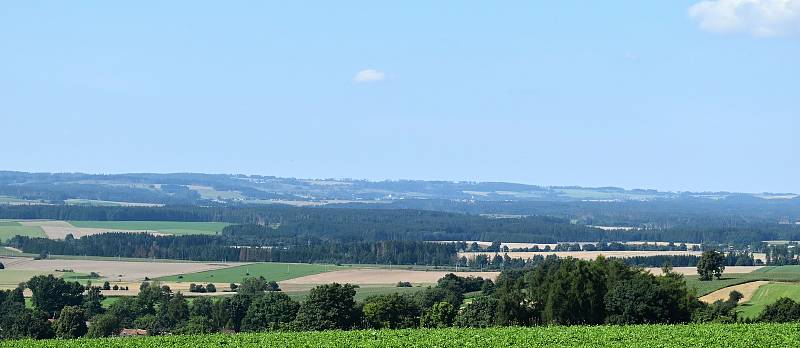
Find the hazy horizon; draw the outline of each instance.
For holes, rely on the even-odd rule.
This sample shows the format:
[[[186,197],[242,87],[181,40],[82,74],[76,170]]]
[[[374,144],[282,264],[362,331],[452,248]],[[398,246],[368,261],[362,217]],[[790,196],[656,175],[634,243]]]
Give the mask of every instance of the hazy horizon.
[[[239,175],[252,176],[258,176],[307,180],[365,181],[371,182],[398,181],[421,181],[442,182],[465,183],[502,183],[519,184],[544,187],[572,187],[595,188],[603,188],[610,187],[628,190],[655,190],[661,192],[673,193],[688,192],[696,193],[709,192],[747,193],[752,194],[798,194],[798,192],[780,191],[761,191],[709,190],[700,189],[696,190],[683,189],[673,190],[654,187],[630,187],[622,185],[588,185],[564,183],[558,184],[547,184],[527,182],[520,182],[505,180],[461,180],[434,178],[421,179],[417,178],[362,178],[358,177],[302,176],[287,176],[259,173],[219,172],[190,172],[186,171],[170,172],[160,172],[156,171],[144,172],[90,172],[76,171],[72,172],[56,171],[33,171],[0,169],[0,171],[5,171],[35,173],[68,174],[109,175],[142,174],[161,174],[165,175],[174,174],[194,174],[227,175],[235,176]]]
[[[287,177],[511,182],[545,186],[624,187],[665,191],[800,192],[800,144],[796,139],[800,129],[800,1],[754,1],[722,0],[664,2],[465,3],[454,1],[272,3],[266,2],[222,3],[187,1],[140,3],[7,1],[0,5],[0,81],[1,169],[34,172],[131,173],[152,172],[241,173]]]

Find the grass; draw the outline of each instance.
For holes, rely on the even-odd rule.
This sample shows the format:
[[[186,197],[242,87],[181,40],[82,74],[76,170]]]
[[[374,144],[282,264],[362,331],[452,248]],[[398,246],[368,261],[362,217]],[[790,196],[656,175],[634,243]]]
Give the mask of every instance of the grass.
[[[5,196],[0,196],[0,204],[11,204],[32,203],[39,203],[42,201],[36,200],[27,200],[13,197]]]
[[[750,318],[754,318],[759,315],[766,305],[773,303],[782,297],[787,297],[796,301],[800,300],[800,284],[792,283],[770,283],[760,287],[748,302],[740,305],[739,314],[743,317]]]
[[[315,274],[348,268],[340,266],[317,264],[263,263],[256,263],[239,266],[215,270],[184,274],[180,279],[178,275],[169,276],[156,279],[158,280],[176,282],[185,282],[204,283],[215,282],[220,283],[241,282],[244,278],[262,276],[268,280],[280,281]]]
[[[713,324],[667,325],[595,326],[575,326],[515,327],[476,329],[453,328],[439,329],[371,330],[307,332],[271,332],[240,334],[184,335],[120,338],[34,341],[30,340],[0,341],[0,347],[23,347],[28,348],[51,347],[67,348],[74,347],[242,347],[464,347],[623,347],[627,348],[650,347],[790,347],[800,345],[800,323],[786,324]]]
[[[127,230],[150,230],[166,234],[177,235],[204,234],[211,235],[221,232],[223,228],[231,224],[222,222],[191,222],[169,221],[69,221],[69,223],[76,227],[113,229],[122,231]]]
[[[77,281],[91,280],[87,274],[71,272],[57,272],[35,271],[11,269],[0,270],[0,288],[4,289],[15,288],[19,283],[26,282],[31,278],[38,275],[52,274],[55,276],[63,278],[66,280]]]
[[[115,207],[130,207],[139,206],[148,207],[159,206],[163,206],[163,204],[141,203],[126,202],[112,201],[99,200],[83,199],[67,199],[64,204],[71,205],[81,205]]]
[[[23,226],[18,223],[5,221],[0,224],[0,241],[6,241],[12,238],[17,235],[32,237],[39,237],[46,238],[44,231],[40,227],[34,226]]]
[[[699,281],[698,276],[686,276],[687,286],[694,287],[698,290],[698,295],[702,296],[712,292],[726,287],[759,280],[789,282],[800,282],[800,266],[796,265],[790,266],[768,266],[749,273],[723,275],[722,279],[709,281]]]

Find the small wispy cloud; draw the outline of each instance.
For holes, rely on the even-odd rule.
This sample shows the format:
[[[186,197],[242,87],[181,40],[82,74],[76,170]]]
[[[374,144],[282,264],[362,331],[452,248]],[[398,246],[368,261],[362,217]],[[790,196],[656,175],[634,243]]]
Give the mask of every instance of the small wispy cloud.
[[[700,28],[706,31],[725,34],[732,33],[743,33],[757,37],[772,37],[779,36],[800,35],[800,0],[707,0],[698,2],[690,7],[688,11],[690,17],[698,22]]]
[[[374,82],[381,81],[385,79],[385,73],[381,71],[373,69],[363,69],[365,70],[358,71],[354,77],[352,81],[359,83]]]

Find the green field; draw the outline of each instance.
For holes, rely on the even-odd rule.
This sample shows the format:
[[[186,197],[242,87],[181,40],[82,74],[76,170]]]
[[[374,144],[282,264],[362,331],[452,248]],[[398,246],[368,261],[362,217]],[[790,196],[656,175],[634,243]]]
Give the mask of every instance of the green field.
[[[216,282],[220,283],[241,282],[244,278],[262,276],[268,280],[280,281],[304,276],[343,269],[347,269],[349,267],[331,265],[315,264],[264,263],[256,263],[252,264],[216,270],[185,274],[180,279],[178,275],[159,278],[156,280],[179,282],[188,282],[201,283]]]
[[[773,303],[782,297],[787,297],[800,302],[800,283],[770,283],[760,287],[749,301],[740,305],[739,314],[743,317],[750,318],[754,318],[759,315],[766,305]]]
[[[89,279],[87,274],[69,272],[65,273],[59,272],[50,272],[9,269],[0,270],[0,289],[6,289],[15,288],[19,283],[26,282],[32,277],[37,275],[50,274],[69,280],[82,281]]]
[[[69,221],[69,223],[76,227],[89,228],[101,228],[118,230],[122,231],[127,230],[150,230],[166,234],[177,235],[203,234],[212,235],[222,231],[222,229],[231,224],[222,222],[197,222],[163,221]]]
[[[792,265],[794,266],[767,266],[750,273],[738,274],[723,274],[722,280],[703,281],[699,281],[697,276],[686,276],[687,286],[694,287],[698,290],[698,295],[702,296],[725,287],[760,280],[790,282],[800,282],[800,266]]]
[[[23,226],[17,222],[9,221],[2,221],[0,224],[0,241],[5,241],[12,238],[16,235],[26,236],[31,237],[39,237],[46,238],[44,231],[40,227],[34,226]]]
[[[42,201],[36,200],[29,200],[21,199],[13,197],[5,196],[0,196],[0,204],[19,204],[23,203],[28,204],[40,203]]]
[[[67,199],[63,202],[68,205],[81,205],[98,206],[102,206],[129,207],[144,206],[142,207],[163,206],[163,204],[139,203],[126,202],[112,201],[99,200],[83,199]]]
[[[0,341],[0,347],[23,347],[27,348],[50,347],[202,347],[367,347],[473,347],[478,348],[497,347],[678,347],[789,347],[800,345],[800,324],[696,324],[690,325],[577,326],[557,326],[524,328],[448,329],[365,330],[353,331],[291,332],[272,332],[249,334],[225,334],[182,336],[164,336],[125,338],[32,341]]]

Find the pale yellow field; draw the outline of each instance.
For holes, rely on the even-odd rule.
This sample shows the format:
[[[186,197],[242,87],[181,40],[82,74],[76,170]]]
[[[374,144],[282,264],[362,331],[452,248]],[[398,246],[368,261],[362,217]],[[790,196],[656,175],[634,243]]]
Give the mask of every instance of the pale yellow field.
[[[728,299],[730,292],[735,290],[740,292],[743,296],[739,303],[744,303],[750,300],[760,286],[770,283],[767,281],[753,281],[720,289],[709,294],[701,297],[700,300],[707,303],[712,303],[718,300],[722,300],[724,301]],[[728,271],[726,266],[726,273]]]
[[[17,221],[24,226],[39,226],[50,239],[64,239],[68,234],[72,234],[76,238],[92,235],[106,233],[113,230],[106,228],[82,228],[76,227],[65,221],[47,220],[22,220]],[[152,231],[140,230],[125,230],[125,232],[134,233],[149,233],[155,235],[163,235]]]
[[[205,263],[142,261],[108,261],[86,260],[35,260],[28,258],[12,258],[3,260],[8,269],[35,271],[52,272],[58,269],[70,269],[78,273],[86,273],[95,272],[99,273],[103,280],[128,281],[139,281],[147,277],[152,278],[212,270],[242,265],[244,263]]]

